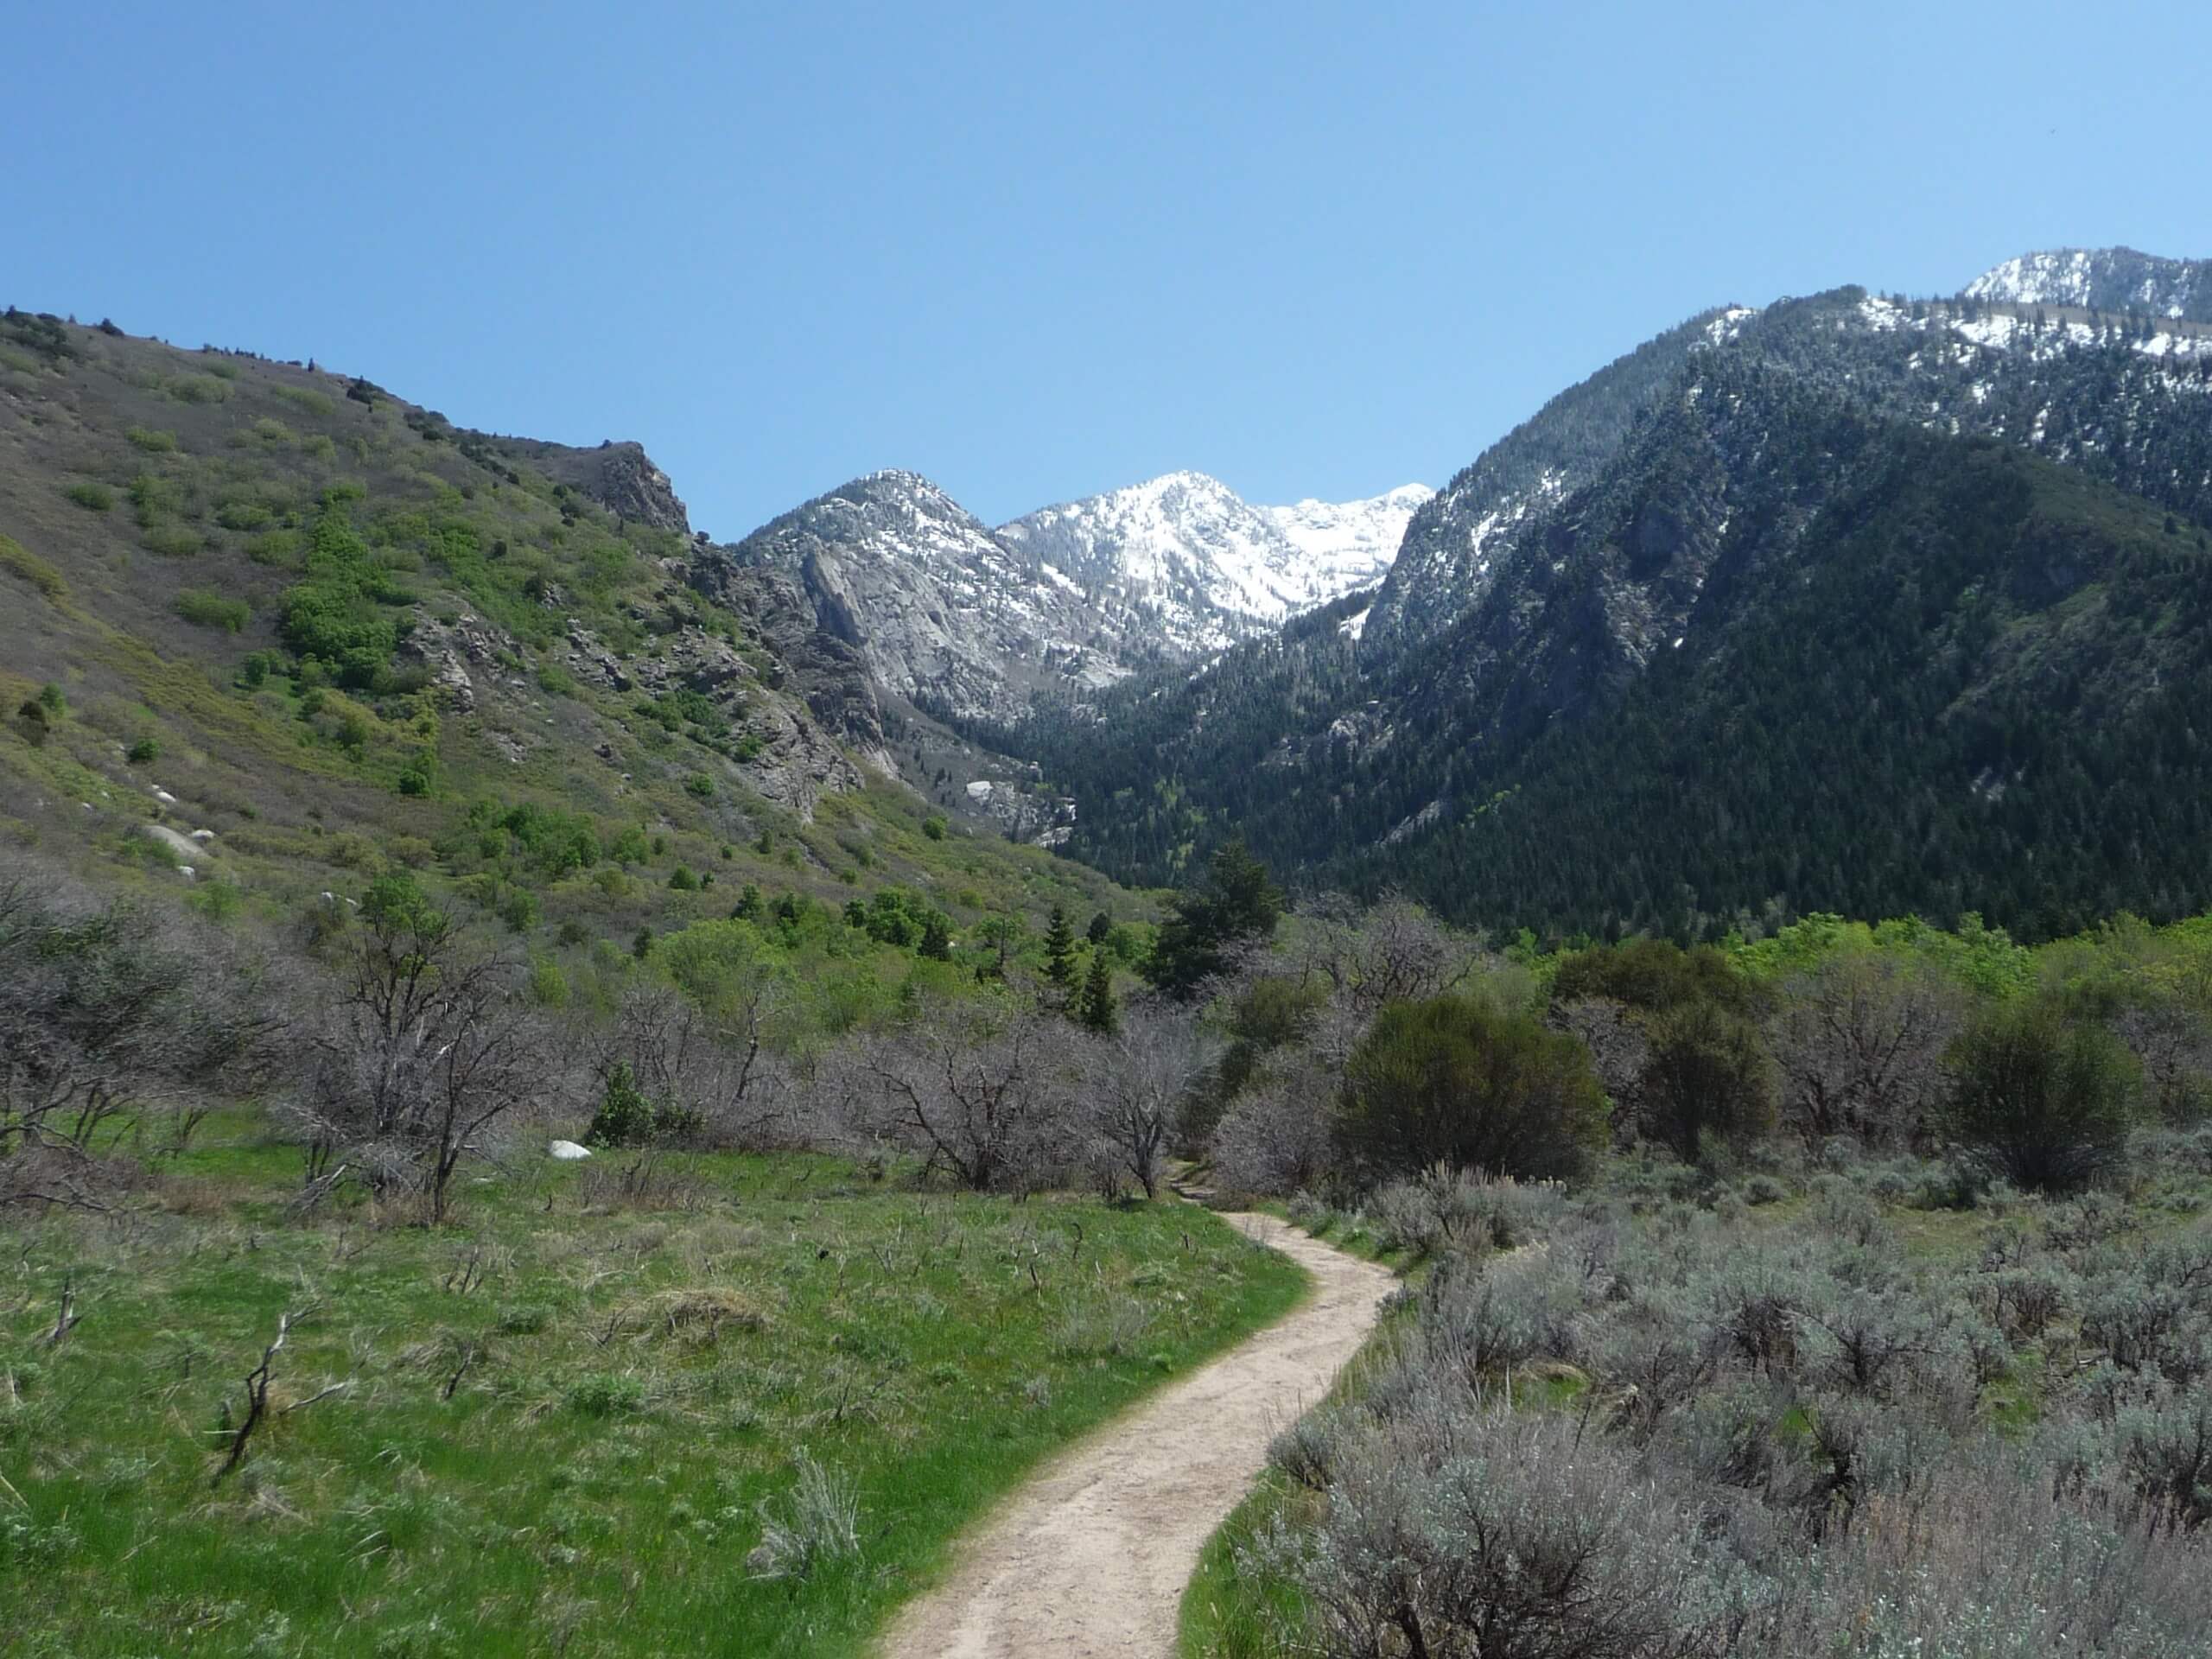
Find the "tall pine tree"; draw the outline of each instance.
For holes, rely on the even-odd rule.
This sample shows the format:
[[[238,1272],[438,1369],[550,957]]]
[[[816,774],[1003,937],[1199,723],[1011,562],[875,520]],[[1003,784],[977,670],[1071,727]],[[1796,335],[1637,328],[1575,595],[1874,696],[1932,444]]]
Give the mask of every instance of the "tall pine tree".
[[[1057,991],[1064,995],[1073,988],[1075,968],[1073,954],[1074,938],[1071,925],[1064,907],[1056,905],[1052,911],[1046,938],[1047,976]]]
[[[1089,1029],[1104,1035],[1112,1033],[1118,1026],[1118,1007],[1113,989],[1111,969],[1105,951],[1094,951],[1078,1009],[1079,1021]]]

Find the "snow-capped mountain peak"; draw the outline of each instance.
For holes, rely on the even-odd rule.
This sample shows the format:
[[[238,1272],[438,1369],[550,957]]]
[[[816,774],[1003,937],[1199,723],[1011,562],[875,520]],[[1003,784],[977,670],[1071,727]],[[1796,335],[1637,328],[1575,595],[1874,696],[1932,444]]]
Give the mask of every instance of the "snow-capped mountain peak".
[[[1218,480],[1188,470],[1032,514],[994,532],[926,477],[894,468],[857,478],[772,521],[729,550],[734,561],[784,569],[801,583],[822,629],[859,652],[880,688],[922,707],[964,717],[1010,719],[1040,692],[1086,694],[1147,664],[1188,659],[1257,632],[1382,578],[1409,518],[1432,493],[1414,484],[1371,499],[1341,505],[1307,500],[1288,508],[1254,508]]]
[[[1211,650],[1379,580],[1393,558],[1406,524],[1431,493],[1425,486],[1407,485],[1373,499],[1340,505],[1308,499],[1289,507],[1254,506],[1217,479],[1182,470],[1103,494],[1040,510],[1000,528],[1000,537],[1094,593],[1110,593],[1152,624],[1162,645],[1181,652]]]

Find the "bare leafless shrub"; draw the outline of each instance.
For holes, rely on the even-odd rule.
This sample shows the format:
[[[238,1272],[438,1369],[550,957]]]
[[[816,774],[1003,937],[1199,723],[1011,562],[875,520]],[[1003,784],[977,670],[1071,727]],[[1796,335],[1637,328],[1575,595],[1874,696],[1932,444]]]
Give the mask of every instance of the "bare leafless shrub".
[[[1203,1032],[1193,1014],[1173,1004],[1135,1005],[1125,1013],[1115,1034],[1090,1039],[1081,1047],[1080,1114],[1090,1140],[1090,1160],[1103,1185],[1133,1180],[1148,1199],[1157,1195],[1179,1109],[1192,1090],[1199,1086],[1217,1055],[1219,1044]]]
[[[143,1122],[149,1112],[178,1118],[171,1141],[181,1140],[213,1098],[254,1095],[276,1077],[287,1056],[286,1012],[264,963],[219,929],[125,901],[100,898],[65,876],[10,855],[0,855],[0,1160],[35,1147],[89,1154],[106,1128],[126,1117]]]
[[[2169,1125],[2185,1126],[2201,1122],[2212,1109],[2212,1026],[2201,1007],[2182,998],[2166,996],[2139,1002],[2121,1009],[2113,1018],[2113,1028],[2141,1066],[2147,1103]]]
[[[1929,971],[1891,956],[1869,953],[1840,955],[1786,988],[1766,1032],[1782,1079],[1781,1116],[1784,1125],[1810,1145],[1847,1135],[1870,1147],[1920,1143],[1927,1137],[1927,1118],[1948,1087],[1944,1056],[1964,1021],[1961,995]]]
[[[1581,1039],[1590,1053],[1593,1070],[1614,1108],[1613,1120],[1616,1139],[1624,1141],[1636,1115],[1637,1089],[1650,1057],[1650,1041],[1643,1025],[1626,1005],[1611,999],[1592,997],[1573,1000],[1553,1010],[1552,1022]]]
[[[380,1191],[408,1185],[423,1193],[431,1221],[445,1219],[454,1171],[465,1154],[480,1150],[505,1118],[535,1100],[557,1068],[562,1046],[540,1016],[524,1003],[512,964],[481,950],[463,936],[451,917],[406,886],[372,893],[314,1043],[308,1079],[292,1116],[308,1145],[309,1179],[320,1177],[341,1156]]]
[[[618,1066],[653,1107],[676,1141],[755,1151],[789,1147],[799,1140],[791,1079],[780,1059],[764,1046],[767,1026],[779,1007],[776,982],[763,976],[730,992],[711,1014],[672,987],[635,985],[626,993],[610,1025],[593,1037],[588,1064],[595,1094],[603,1095]]]
[[[867,1040],[848,1061],[844,1084],[855,1126],[864,1134],[921,1159],[924,1174],[940,1173],[972,1190],[1027,1192],[1052,1185],[1076,1164],[1082,1152],[1078,1133],[1083,1034],[1067,1020],[1009,1001],[946,1006],[926,1010],[889,1035]]]
[[[1447,928],[1414,903],[1394,896],[1364,909],[1341,894],[1330,894],[1301,909],[1300,963],[1306,974],[1328,984],[1331,1001],[1364,1022],[1390,1001],[1421,1001],[1459,988],[1500,962],[1484,950],[1480,939]]]
[[[1307,1052],[1296,1051],[1271,1057],[1224,1116],[1213,1132],[1211,1152],[1216,1181],[1224,1190],[1268,1194],[1287,1194],[1325,1185],[1333,1167],[1334,1104],[1340,1090],[1340,1078]]]

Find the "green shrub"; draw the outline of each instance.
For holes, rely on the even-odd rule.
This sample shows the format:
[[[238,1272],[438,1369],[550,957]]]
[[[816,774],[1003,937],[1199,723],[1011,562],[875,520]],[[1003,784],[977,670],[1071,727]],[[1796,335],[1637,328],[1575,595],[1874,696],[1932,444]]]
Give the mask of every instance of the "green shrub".
[[[715,793],[715,785],[713,778],[703,772],[694,772],[686,779],[683,787],[690,794],[702,800],[711,799]]]
[[[1606,1133],[1605,1096],[1581,1043],[1572,1036],[1549,1030],[1531,1016],[1500,1011],[1475,998],[1448,995],[1423,1001],[1388,1004],[1351,1056],[1335,1131],[1339,1146],[1363,1170],[1375,1176],[1411,1173],[1439,1163],[1525,1179],[1578,1176]]]
[[[161,746],[156,737],[146,736],[137,740],[130,746],[125,757],[130,764],[137,767],[149,765],[159,760],[162,752]]]
[[[662,1145],[695,1139],[702,1127],[699,1115],[670,1102],[655,1102],[638,1086],[628,1064],[618,1061],[608,1070],[602,1100],[585,1135],[586,1144],[612,1148]]]
[[[229,880],[216,880],[200,883],[187,898],[188,906],[208,920],[221,924],[232,920],[244,908],[243,896],[237,884]]]
[[[245,601],[227,598],[208,590],[188,589],[178,594],[172,608],[181,618],[197,626],[216,628],[232,633],[240,632],[251,620],[251,607]]]
[[[240,532],[262,531],[274,524],[275,515],[271,509],[260,503],[249,500],[232,500],[219,506],[215,514],[216,522],[224,528]]]
[[[541,958],[532,963],[529,974],[528,990],[531,1001],[541,1007],[556,1008],[567,1006],[569,997],[569,989],[564,975],[557,963],[549,959]]]
[[[2063,1193],[2078,1191],[2118,1164],[2125,1154],[2139,1068],[2122,1044],[2100,1022],[2070,1016],[2056,998],[2036,996],[1989,1008],[1961,1036],[1951,1054],[1955,1083],[1942,1122],[1953,1148],[1979,1169],[2027,1191]]]
[[[277,568],[297,569],[301,567],[303,540],[298,531],[277,529],[251,537],[244,546],[247,557],[255,563]]]
[[[232,390],[225,378],[212,374],[188,374],[175,377],[166,383],[163,389],[172,398],[180,403],[198,405],[213,405],[227,402]]]
[[[1671,1148],[1686,1162],[1700,1162],[1719,1147],[1739,1149],[1771,1128],[1775,1120],[1776,1087],[1773,1065],[1751,1021],[1715,1000],[1690,1000],[1678,1002],[1648,1019],[1650,1048],[1637,1087],[1645,1131]]]
[[[925,836],[932,841],[942,841],[945,838],[948,829],[948,821],[941,815],[932,815],[925,820],[922,827]]]
[[[93,512],[105,512],[111,509],[114,503],[113,494],[106,486],[96,481],[85,480],[71,485],[66,493],[68,499],[79,506]]]
[[[578,1379],[568,1390],[567,1401],[571,1408],[584,1415],[602,1418],[636,1413],[645,1408],[645,1394],[642,1380],[630,1375],[594,1374]]]
[[[129,442],[143,452],[153,454],[171,453],[178,448],[175,435],[171,432],[134,426],[127,429],[125,435]]]
[[[162,524],[145,530],[142,537],[143,544],[150,551],[165,557],[184,558],[196,556],[206,544],[202,534],[181,526]]]

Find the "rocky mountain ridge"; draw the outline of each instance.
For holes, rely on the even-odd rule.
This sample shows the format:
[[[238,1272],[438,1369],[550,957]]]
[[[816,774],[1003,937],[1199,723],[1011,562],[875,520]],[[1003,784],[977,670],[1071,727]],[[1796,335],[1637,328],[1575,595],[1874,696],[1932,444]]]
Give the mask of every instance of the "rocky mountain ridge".
[[[2212,321],[2212,261],[2168,258],[2122,247],[2102,249],[2063,249],[2022,255],[1999,264],[1965,287],[1963,298],[2032,305],[2057,305],[2112,312],[2139,312],[2177,321]]]
[[[1405,523],[1429,493],[1412,485],[1362,502],[1254,508],[1215,479],[1187,472],[1033,513],[993,531],[927,478],[888,470],[855,480],[794,509],[719,554],[735,565],[785,571],[802,586],[823,629],[857,651],[882,690],[926,713],[958,720],[1001,719],[1044,695],[1084,697],[1142,668],[1185,662],[1259,632],[1381,578]]]

